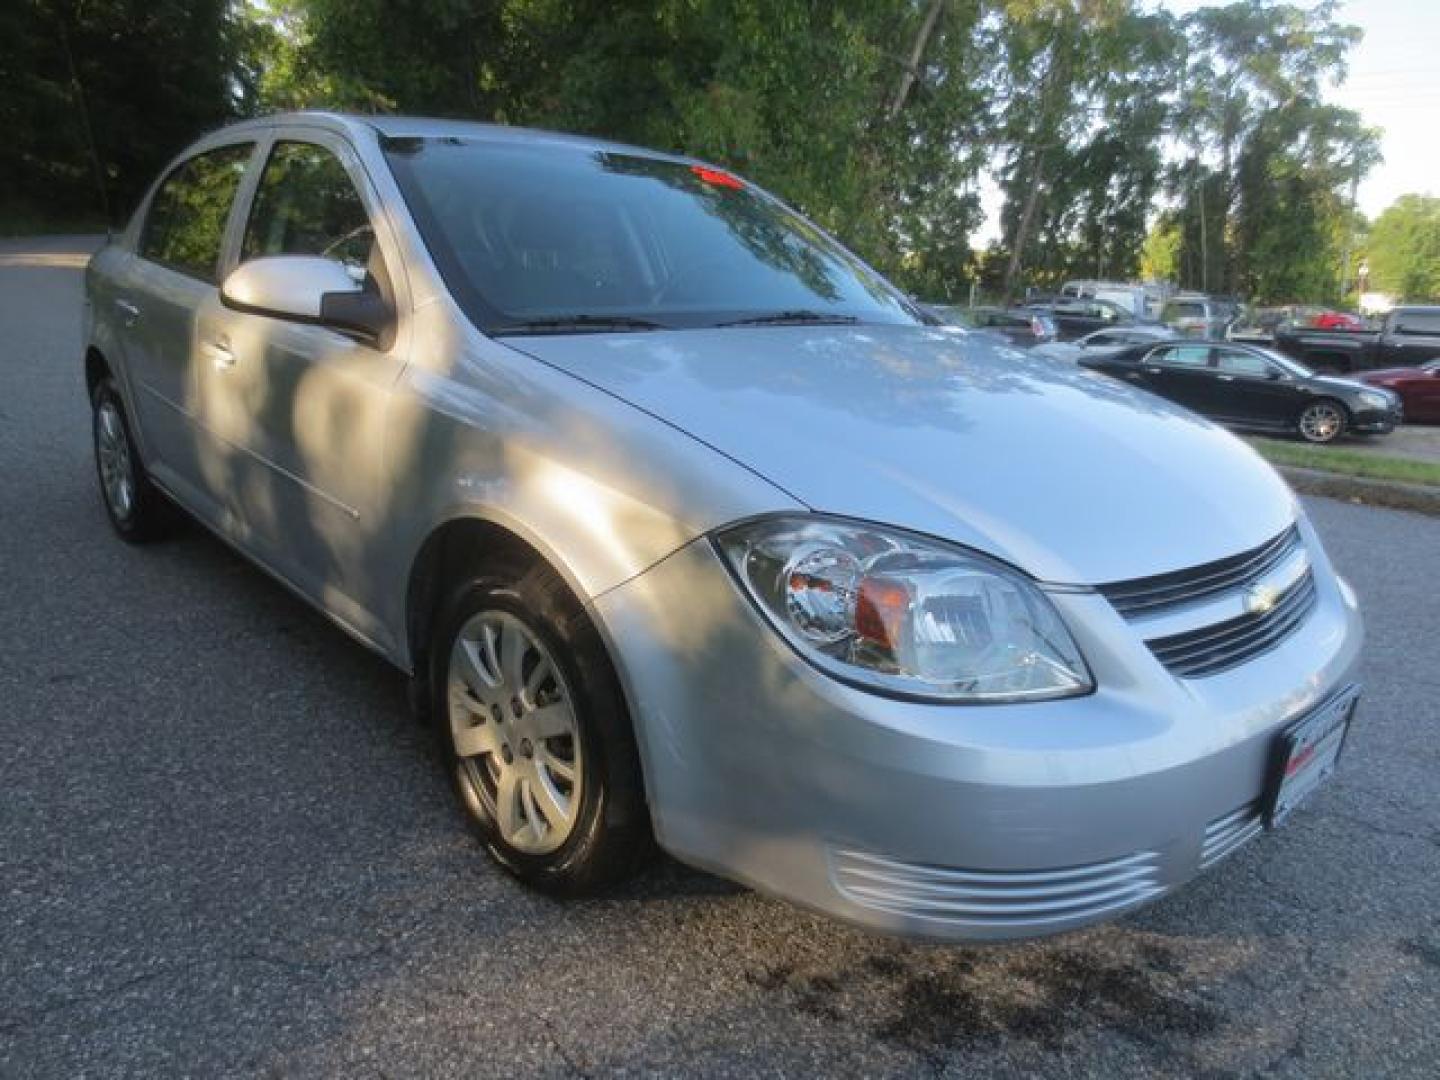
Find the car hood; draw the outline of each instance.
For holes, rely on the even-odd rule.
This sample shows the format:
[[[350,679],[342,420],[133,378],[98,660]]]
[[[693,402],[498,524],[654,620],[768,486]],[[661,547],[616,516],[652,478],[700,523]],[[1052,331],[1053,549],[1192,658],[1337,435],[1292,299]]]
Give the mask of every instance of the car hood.
[[[890,524],[954,540],[1010,561],[1044,581],[1093,584],[1155,574],[1221,558],[1264,543],[1294,520],[1293,498],[1279,477],[1247,446],[1208,422],[1152,395],[1075,366],[922,326],[748,328],[511,338],[506,343],[618,397],[691,435],[765,478],[814,510]]]
[[[1317,387],[1332,389],[1337,392],[1344,392],[1355,393],[1369,389],[1366,384],[1359,379],[1325,375],[1314,375],[1308,380],[1311,384]]]

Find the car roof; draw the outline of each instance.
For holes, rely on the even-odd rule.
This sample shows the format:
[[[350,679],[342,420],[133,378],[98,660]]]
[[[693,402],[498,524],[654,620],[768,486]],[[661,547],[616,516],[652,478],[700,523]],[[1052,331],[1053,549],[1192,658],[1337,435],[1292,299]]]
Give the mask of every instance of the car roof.
[[[259,131],[284,126],[313,126],[354,135],[371,132],[383,138],[442,138],[473,139],[531,145],[569,146],[578,149],[617,152],[691,163],[694,159],[610,140],[581,135],[477,121],[398,115],[365,115],[319,110],[305,110],[271,114],[227,126],[213,135]]]

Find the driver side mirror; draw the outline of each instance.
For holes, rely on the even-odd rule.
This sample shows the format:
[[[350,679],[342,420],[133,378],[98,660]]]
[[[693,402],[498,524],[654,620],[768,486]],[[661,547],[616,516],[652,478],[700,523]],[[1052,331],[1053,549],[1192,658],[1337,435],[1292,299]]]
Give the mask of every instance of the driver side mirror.
[[[384,337],[393,320],[393,312],[377,291],[360,286],[343,265],[333,260],[315,256],[272,256],[253,259],[236,268],[225,280],[220,289],[222,303],[235,310],[291,321],[330,327],[374,342]]]

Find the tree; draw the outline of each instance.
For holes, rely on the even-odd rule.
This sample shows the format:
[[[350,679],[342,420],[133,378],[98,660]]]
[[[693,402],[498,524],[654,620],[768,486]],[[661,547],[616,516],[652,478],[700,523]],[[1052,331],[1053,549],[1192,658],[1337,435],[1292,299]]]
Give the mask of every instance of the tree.
[[[1092,0],[1046,4],[1017,0],[1004,6],[995,37],[995,52],[1004,58],[999,123],[1005,158],[1000,180],[1007,197],[1002,226],[1010,252],[1003,291],[1013,293],[1025,268],[1031,277],[1053,285],[1066,276],[1129,276],[1137,270],[1146,231],[1146,216],[1161,177],[1160,139],[1169,118],[1173,60],[1179,45],[1175,21],[1170,16],[1142,14],[1131,0]]]
[[[227,0],[20,0],[0,13],[0,81],[7,87],[0,110],[7,134],[0,160],[6,181],[3,195],[11,215],[28,211],[59,218],[81,216],[114,223],[123,219],[163,162],[205,129],[217,126],[244,109],[250,89],[239,64],[244,29]]]
[[[1370,231],[1367,248],[1371,288],[1410,301],[1440,301],[1440,196],[1409,194],[1401,197],[1377,217]]]
[[[1339,240],[1348,221],[1342,193],[1378,160],[1376,134],[1364,128],[1356,114],[1321,104],[1323,84],[1343,79],[1346,57],[1361,36],[1356,28],[1336,23],[1336,0],[1325,0],[1311,8],[1265,0],[1242,0],[1222,7],[1202,8],[1184,19],[1187,47],[1180,71],[1179,132],[1190,147],[1185,163],[1171,174],[1170,189],[1182,201],[1186,241],[1181,264],[1199,271],[1186,284],[1221,292],[1240,292],[1274,300],[1334,298],[1340,278]]]

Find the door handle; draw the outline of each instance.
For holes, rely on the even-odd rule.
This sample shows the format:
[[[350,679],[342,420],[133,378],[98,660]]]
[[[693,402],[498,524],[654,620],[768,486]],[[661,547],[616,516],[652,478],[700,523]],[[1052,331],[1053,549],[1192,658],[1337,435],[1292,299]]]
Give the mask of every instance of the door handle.
[[[127,300],[120,298],[115,298],[114,305],[121,314],[125,327],[133,326],[141,314],[139,307]]]
[[[206,342],[201,345],[201,353],[218,370],[228,369],[234,366],[236,358],[228,343],[223,341]]]
[[[1233,382],[1235,377],[1231,375],[1222,374],[1218,376],[1219,381],[1229,382]]]
[[[1146,367],[1145,370],[1147,374],[1156,375],[1160,374],[1160,369],[1157,367]]]

